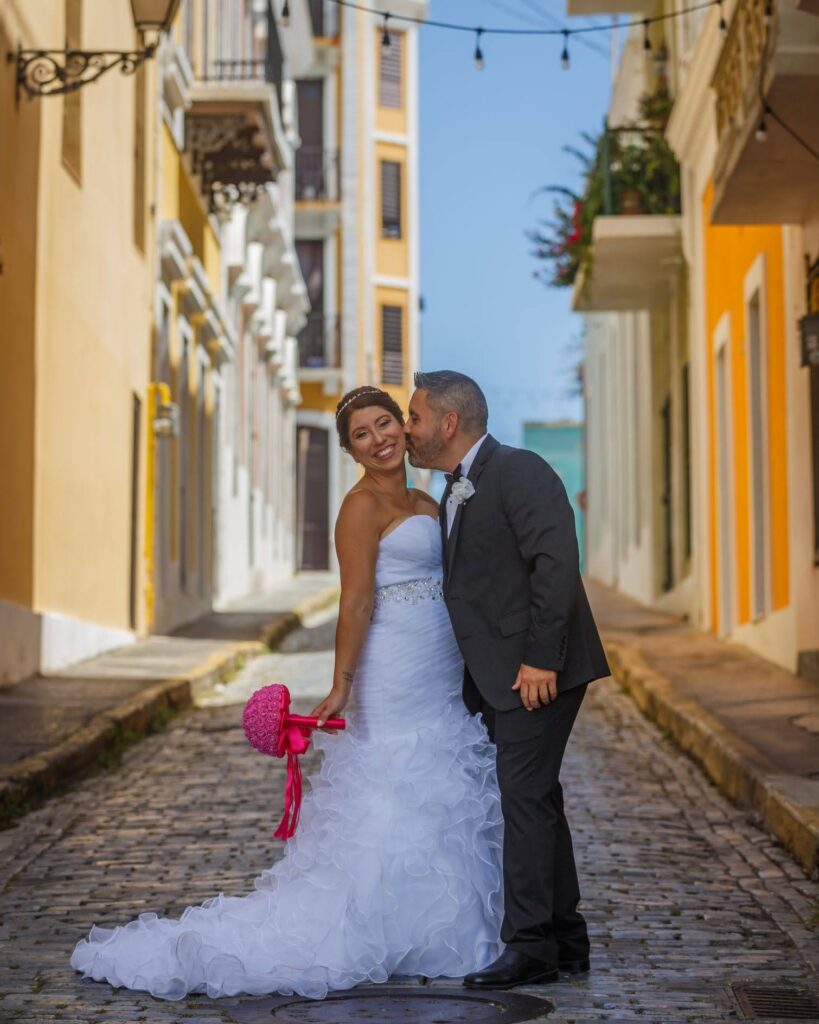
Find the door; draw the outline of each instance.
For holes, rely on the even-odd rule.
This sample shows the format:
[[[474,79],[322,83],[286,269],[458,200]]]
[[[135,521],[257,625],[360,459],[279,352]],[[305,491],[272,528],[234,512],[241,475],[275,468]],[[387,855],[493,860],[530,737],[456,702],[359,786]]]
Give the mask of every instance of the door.
[[[732,521],[733,517],[730,414],[730,380],[727,359],[727,345],[723,345],[717,353],[715,382],[717,443],[717,503],[719,591],[719,622],[721,635],[731,635],[734,621],[733,576],[734,569],[731,557],[733,548]]]
[[[298,338],[300,365],[306,367],[320,367],[334,364],[329,359],[326,342],[324,303],[324,242],[320,240],[297,240],[296,247],[300,267],[306,286],[311,309],[307,319],[307,323]]]
[[[320,78],[297,81],[297,105],[301,145],[296,154],[296,198],[300,200],[312,200],[324,198],[326,194],[323,149],[324,144],[323,123],[323,82]]]
[[[139,505],[140,483],[140,460],[142,417],[142,402],[138,395],[132,394],[131,478],[130,554],[129,565],[129,623],[132,630],[137,629],[138,619],[139,544]]]
[[[662,518],[662,587],[665,592],[673,587],[672,480],[672,432],[671,399],[667,397],[661,408],[662,452],[662,489],[661,496]]]
[[[298,534],[297,562],[299,570],[325,570],[329,568],[329,436],[327,430],[300,425],[297,429],[297,510]]]

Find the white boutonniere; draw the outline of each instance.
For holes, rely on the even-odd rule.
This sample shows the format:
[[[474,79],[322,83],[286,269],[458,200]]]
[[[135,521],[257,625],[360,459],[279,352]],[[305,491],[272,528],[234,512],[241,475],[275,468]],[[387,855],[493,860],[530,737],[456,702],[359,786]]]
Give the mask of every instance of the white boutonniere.
[[[470,498],[475,494],[475,488],[472,482],[465,477],[462,477],[452,485],[451,491],[451,495],[458,505],[463,504]]]

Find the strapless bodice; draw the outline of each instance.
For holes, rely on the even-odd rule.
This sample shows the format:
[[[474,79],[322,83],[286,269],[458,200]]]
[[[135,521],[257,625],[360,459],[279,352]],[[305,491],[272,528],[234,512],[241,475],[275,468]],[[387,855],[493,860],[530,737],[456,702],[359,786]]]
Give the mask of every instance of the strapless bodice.
[[[404,520],[380,541],[375,576],[376,590],[397,584],[422,579],[441,579],[443,575],[440,526],[437,520],[427,515],[417,514]]]

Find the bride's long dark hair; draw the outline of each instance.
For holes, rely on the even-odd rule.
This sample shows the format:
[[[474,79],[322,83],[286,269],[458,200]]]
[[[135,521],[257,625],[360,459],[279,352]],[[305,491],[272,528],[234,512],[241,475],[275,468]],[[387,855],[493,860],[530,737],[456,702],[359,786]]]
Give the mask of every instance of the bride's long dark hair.
[[[400,424],[404,424],[404,415],[399,405],[387,392],[373,386],[363,386],[348,391],[340,400],[336,409],[336,426],[340,445],[344,450],[349,450],[351,442],[349,431],[349,422],[352,414],[355,410],[373,406],[378,406],[383,408],[396,418]]]

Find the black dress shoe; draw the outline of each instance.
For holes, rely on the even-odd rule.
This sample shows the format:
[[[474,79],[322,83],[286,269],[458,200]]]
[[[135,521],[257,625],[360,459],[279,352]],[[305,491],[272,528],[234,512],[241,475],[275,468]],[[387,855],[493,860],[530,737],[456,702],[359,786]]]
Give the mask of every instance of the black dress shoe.
[[[581,960],[560,960],[558,966],[560,972],[576,975],[587,973],[590,971],[590,963],[589,959],[583,959]]]
[[[463,985],[468,988],[495,990],[508,989],[527,984],[543,984],[557,981],[559,977],[558,967],[543,962],[511,949],[506,949],[496,961],[483,970],[469,974],[463,980]]]

